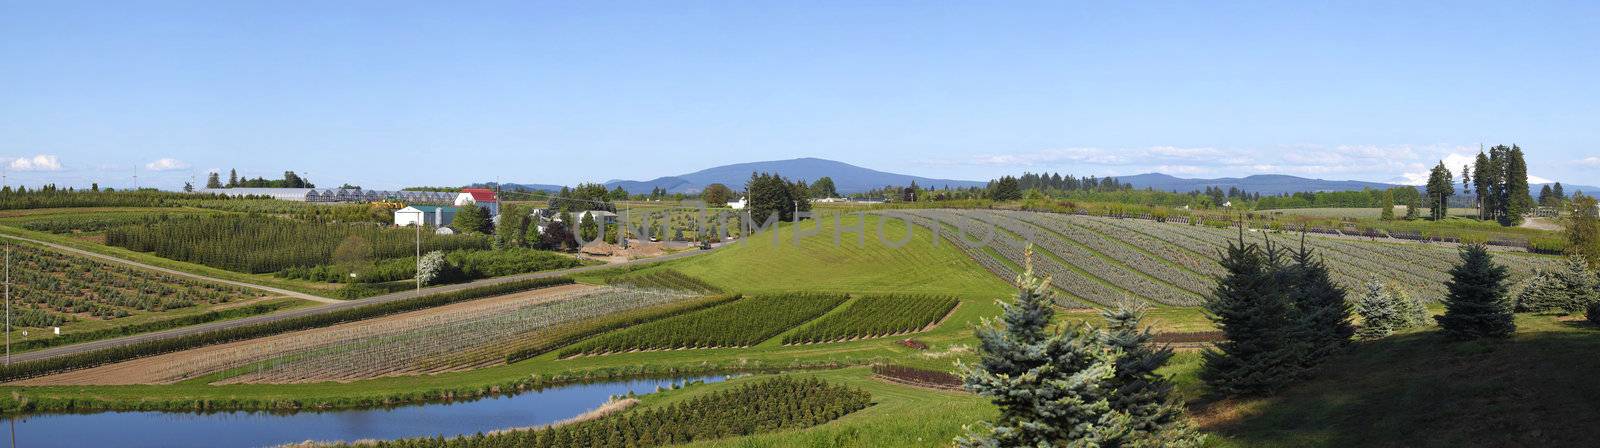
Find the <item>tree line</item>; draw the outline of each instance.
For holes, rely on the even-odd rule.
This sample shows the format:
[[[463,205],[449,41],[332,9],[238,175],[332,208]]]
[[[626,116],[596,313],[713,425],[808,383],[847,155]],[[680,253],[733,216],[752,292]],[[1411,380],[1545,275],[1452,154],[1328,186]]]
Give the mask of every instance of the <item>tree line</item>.
[[[239,177],[235,169],[230,169],[228,178],[225,184],[220,178],[220,173],[216,172],[209,173],[206,185],[208,189],[231,188],[316,188],[314,184],[298,175],[293,171],[285,171],[281,179],[267,179],[260,177],[253,179]]]

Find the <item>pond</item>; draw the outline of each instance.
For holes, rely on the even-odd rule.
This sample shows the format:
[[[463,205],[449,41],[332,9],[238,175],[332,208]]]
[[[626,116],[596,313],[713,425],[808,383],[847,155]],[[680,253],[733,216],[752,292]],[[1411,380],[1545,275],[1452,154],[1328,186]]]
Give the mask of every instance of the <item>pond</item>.
[[[6,446],[14,435],[16,448],[119,446],[124,447],[263,447],[306,441],[353,441],[363,439],[389,439],[437,435],[454,436],[510,428],[544,425],[573,417],[598,407],[614,395],[651,393],[662,387],[698,381],[710,383],[724,380],[723,376],[662,379],[647,379],[570,385],[472,401],[424,404],[391,408],[281,414],[258,412],[186,413],[156,412],[109,412],[86,414],[45,414],[19,417],[11,422],[0,422],[0,430],[6,434],[0,445]]]

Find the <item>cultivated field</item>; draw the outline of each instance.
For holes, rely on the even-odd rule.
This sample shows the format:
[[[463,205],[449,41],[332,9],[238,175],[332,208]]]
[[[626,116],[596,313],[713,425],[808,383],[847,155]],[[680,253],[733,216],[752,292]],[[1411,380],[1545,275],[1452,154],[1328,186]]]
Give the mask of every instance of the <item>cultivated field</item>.
[[[1070,301],[1109,305],[1128,299],[1175,306],[1195,306],[1202,303],[1220,269],[1217,260],[1230,241],[1239,239],[1238,230],[1130,219],[1122,219],[1021,211],[959,210],[922,210],[892,211],[911,217],[917,224],[931,229],[937,221],[943,238],[961,248],[991,272],[1010,279],[1023,261],[1023,249],[1027,242],[1035,243],[1035,267],[1052,278],[1054,284]],[[1308,234],[1305,244],[1329,265],[1339,283],[1350,291],[1374,277],[1412,292],[1431,302],[1443,297],[1447,272],[1458,259],[1453,246],[1432,244],[1375,242]],[[1551,258],[1502,252],[1496,258],[1511,269],[1513,281],[1526,277],[1536,267],[1553,267]],[[1286,249],[1299,248],[1299,234],[1250,231],[1244,237],[1251,242],[1273,241]]]
[[[512,344],[505,343],[513,338],[527,337],[549,327],[609,313],[685,299],[684,294],[579,285],[568,285],[455,304],[367,320],[184,351],[22,381],[16,384],[37,385],[86,384],[166,384],[199,378],[207,383],[287,383],[353,380],[386,376],[448,372],[502,363]]]

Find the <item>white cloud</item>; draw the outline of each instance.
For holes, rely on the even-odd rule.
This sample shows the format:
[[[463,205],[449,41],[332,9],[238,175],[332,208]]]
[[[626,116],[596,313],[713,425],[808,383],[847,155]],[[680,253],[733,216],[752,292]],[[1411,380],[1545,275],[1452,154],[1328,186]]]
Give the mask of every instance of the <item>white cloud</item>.
[[[1530,174],[1528,177],[1529,184],[1544,184],[1553,183],[1554,181],[1543,177],[1535,176]]]
[[[154,171],[163,171],[180,170],[190,168],[189,164],[179,160],[171,158],[163,158],[149,163],[144,166],[149,170]]]
[[[1585,158],[1573,162],[1579,165],[1594,167],[1600,167],[1600,156],[1593,156]]]
[[[1101,148],[1062,148],[1042,150],[1026,153],[986,155],[976,157],[974,161],[979,164],[995,166],[1029,166],[1055,164],[1072,162],[1102,165],[1119,165],[1128,163],[1129,159],[1123,156]]]
[[[13,159],[6,165],[10,171],[60,171],[62,168],[57,156],[46,154],[40,154],[30,157]]]

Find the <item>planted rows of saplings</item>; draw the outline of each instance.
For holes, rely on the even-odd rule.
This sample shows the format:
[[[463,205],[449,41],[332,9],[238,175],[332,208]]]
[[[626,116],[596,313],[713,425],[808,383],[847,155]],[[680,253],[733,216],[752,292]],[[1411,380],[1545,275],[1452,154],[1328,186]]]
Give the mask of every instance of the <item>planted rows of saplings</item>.
[[[0,367],[0,381],[12,381],[118,362],[141,357],[211,345],[354,321],[485,297],[512,293],[574,282],[569,276],[515,281],[339,310],[330,312],[230,328],[183,336],[133,343],[110,348],[9,365]]]
[[[977,210],[908,210],[897,211],[958,226],[968,232],[968,241],[957,241],[954,235],[947,237],[980,262],[997,254],[1020,266],[1023,255],[1017,235],[1031,235],[1039,244],[1035,267],[1052,278],[1053,284],[1072,295],[1092,302],[1113,303],[1127,296],[1176,305],[1191,305],[1196,297],[1194,280],[1218,273],[1218,251],[1240,235],[1236,229],[1165,223],[1134,219],[1120,219],[1031,212]],[[1443,280],[1455,254],[1450,249],[1433,246],[1387,244],[1324,237],[1313,235],[1306,238],[1307,246],[1330,267],[1336,281],[1348,288],[1357,288],[1366,277],[1376,274],[1384,280],[1417,287],[1430,297],[1442,297]],[[1514,278],[1523,278],[1535,267],[1551,264],[1549,260],[1517,256],[1517,263],[1508,263]],[[1298,236],[1273,237],[1287,249],[1298,248]],[[999,234],[985,244],[969,243],[985,237],[993,227]],[[1149,280],[1148,275],[1183,287],[1174,288]],[[1249,238],[1258,241],[1268,236],[1260,232],[1248,232]]]
[[[683,300],[683,301],[651,306],[599,316],[589,319],[557,326],[544,331],[518,337],[505,356],[505,363],[509,364],[535,357],[603,333],[669,317],[693,312],[724,304],[740,297],[732,295],[716,295]]]
[[[111,228],[133,225],[154,225],[180,216],[196,216],[217,213],[208,211],[161,211],[81,213],[9,219],[7,223],[29,230],[59,234],[101,232]]]
[[[11,324],[24,327],[58,326],[81,318],[112,319],[129,316],[138,312],[156,313],[203,304],[219,304],[256,297],[252,292],[243,288],[154,272],[26,245],[13,245],[11,249],[11,292],[13,305],[23,308]]]
[[[949,372],[923,369],[907,366],[878,364],[871,367],[875,376],[888,381],[922,387],[946,390],[962,390],[963,382],[960,376]]]
[[[953,297],[906,295],[860,296],[839,311],[825,316],[784,337],[784,344],[797,344],[830,342],[895,335],[922,331],[937,323],[954,310],[960,301]]]
[[[454,278],[437,279],[435,283],[447,283],[541,271],[576,267],[582,263],[576,258],[554,252],[525,248],[504,248],[495,250],[480,250],[476,249],[454,250],[445,253],[446,262],[450,265],[447,274]],[[394,258],[372,262],[325,264],[307,267],[292,267],[276,272],[277,277],[333,283],[382,283],[411,279],[415,276],[416,260],[414,255],[408,257]]]
[[[216,321],[234,319],[270,313],[287,308],[298,299],[286,298],[224,309],[215,309],[207,312],[138,323],[117,326],[89,331],[66,332],[61,335],[44,338],[22,340],[13,342],[13,350],[20,352],[110,338],[165,330]],[[13,326],[25,326],[17,324],[17,316],[13,315]]]
[[[149,226],[140,225],[111,228],[106,233],[107,244],[142,252],[150,252],[162,257],[245,273],[271,273],[294,267],[318,266],[332,260],[343,262],[362,262],[415,256],[415,233],[408,229],[387,228],[373,224],[325,223],[306,222],[261,215],[217,215],[177,218]],[[488,239],[477,235],[441,235],[423,233],[422,251],[472,249],[489,249]]]
[[[436,438],[419,438],[335,445],[341,447],[407,448],[643,448],[695,442],[811,427],[831,421],[871,405],[871,395],[863,390],[833,384],[813,378],[798,379],[784,376],[751,383],[693,398],[670,405],[625,412],[593,420],[540,429],[514,430],[446,439]]]
[[[744,297],[726,304],[695,312],[647,323],[586,340],[561,351],[560,356],[592,355],[640,350],[661,350],[752,346],[824,314],[847,299],[844,294],[774,294]]]
[[[680,290],[708,294],[721,292],[720,288],[716,287],[701,280],[672,269],[657,269],[653,270],[624,274],[619,276],[607,278],[606,283],[616,285],[622,285],[640,288]]]
[[[196,365],[168,378],[232,369],[236,374],[218,383],[266,383],[277,384],[355,380],[398,375],[430,374],[489,366],[503,362],[513,345],[506,343],[563,325],[651,306],[674,303],[689,298],[683,293],[601,287],[548,296],[539,295],[446,313],[433,313],[401,319],[386,319],[363,325],[348,325],[332,332],[318,331],[300,333],[265,344],[252,344],[193,360]]]

